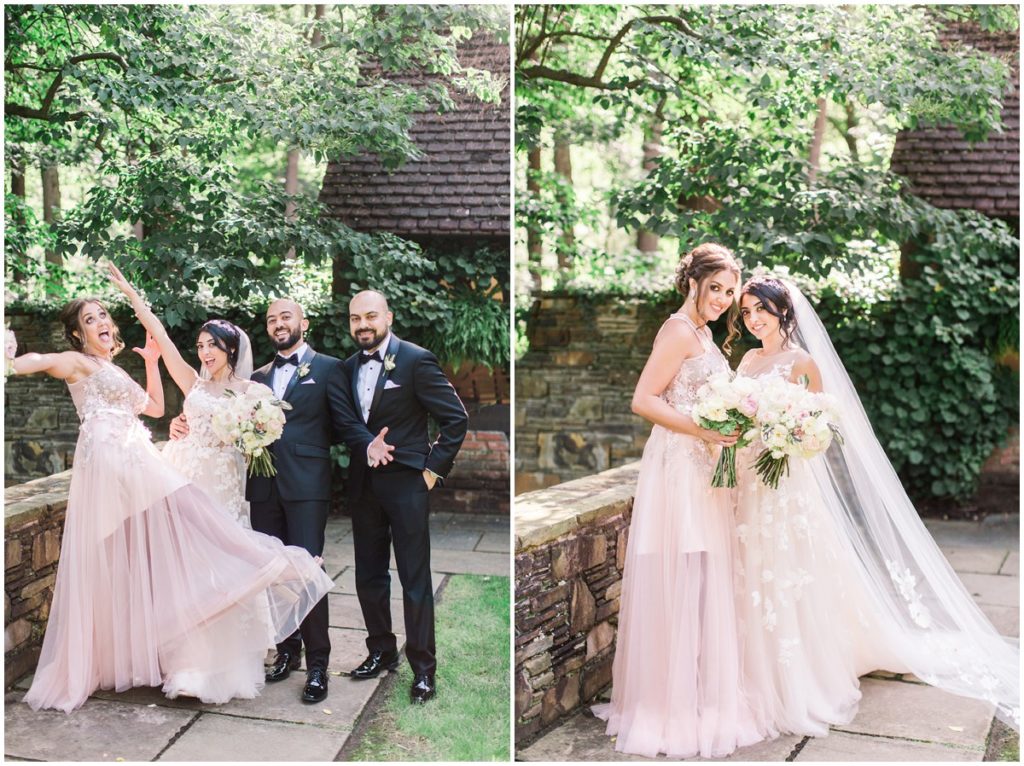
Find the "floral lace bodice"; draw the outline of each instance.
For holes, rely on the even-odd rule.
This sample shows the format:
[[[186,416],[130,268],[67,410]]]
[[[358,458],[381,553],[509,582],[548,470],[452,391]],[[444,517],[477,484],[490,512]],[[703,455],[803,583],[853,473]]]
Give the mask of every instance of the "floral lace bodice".
[[[244,498],[245,482],[245,461],[240,451],[233,446],[222,444],[213,431],[212,422],[214,413],[223,405],[224,386],[198,378],[185,399],[183,410],[189,426],[189,433],[185,438],[169,442],[162,453],[174,467],[228,510],[244,527],[249,528],[249,508]]]
[[[74,383],[68,384],[80,421],[84,424],[93,418],[102,415],[115,416],[126,416],[134,420],[145,409],[148,399],[146,392],[125,372],[113,363],[100,361],[99,366],[94,372]]]
[[[672,314],[669,319],[683,322],[695,332],[704,351],[701,355],[683,360],[677,373],[662,395],[665,400],[679,411],[687,411],[696,402],[698,390],[712,375],[729,370],[728,362],[712,339],[710,331],[706,328],[698,328],[684,314]]]
[[[150,439],[150,434],[138,418],[147,405],[148,395],[124,370],[110,362],[99,361],[99,366],[94,372],[68,386],[81,423],[80,433],[75,455],[76,462],[90,459],[94,444],[124,445],[137,438]]]
[[[766,357],[762,356],[756,353],[746,355],[737,370],[737,374],[752,378],[762,378],[778,376],[788,380],[792,374],[793,368],[799,358],[800,352],[796,350],[789,350]]]
[[[661,396],[664,400],[678,411],[688,414],[697,399],[698,390],[712,375],[729,371],[729,365],[724,356],[713,340],[709,328],[699,328],[684,314],[672,314],[667,321],[679,321],[691,328],[698,338],[703,349],[700,355],[683,360],[676,374]],[[665,470],[670,470],[679,453],[704,471],[712,472],[718,453],[705,441],[688,435],[666,430]],[[656,425],[655,429],[662,428]]]

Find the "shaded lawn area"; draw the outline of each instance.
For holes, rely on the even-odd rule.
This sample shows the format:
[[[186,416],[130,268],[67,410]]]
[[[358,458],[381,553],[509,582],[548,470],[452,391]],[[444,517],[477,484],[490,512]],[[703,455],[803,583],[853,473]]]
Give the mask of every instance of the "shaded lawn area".
[[[436,606],[436,636],[438,656],[437,696],[427,704],[414,706],[409,703],[409,688],[412,682],[412,672],[407,662],[402,662],[396,683],[391,683],[386,698],[348,757],[354,760],[397,761],[508,761],[510,729],[510,582],[508,577],[464,575],[451,575]]]

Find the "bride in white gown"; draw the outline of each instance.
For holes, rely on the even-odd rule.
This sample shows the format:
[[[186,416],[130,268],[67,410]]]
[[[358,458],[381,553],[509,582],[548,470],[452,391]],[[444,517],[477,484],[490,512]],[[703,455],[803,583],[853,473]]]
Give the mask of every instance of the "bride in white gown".
[[[771,737],[783,733],[824,736],[830,725],[847,723],[855,717],[860,696],[858,676],[877,669],[914,673],[925,682],[954,693],[990,701],[1001,719],[1019,728],[1019,659],[1016,641],[1002,638],[975,604],[925,528],[877,440],[858,397],[817,315],[795,285],[757,276],[745,283],[740,296],[741,315],[748,330],[764,345],[744,356],[737,373],[754,378],[780,377],[832,395],[838,402],[843,443],[834,442],[826,454],[809,460],[795,459],[776,490],[766,487],[750,466],[760,448],[756,442],[738,455],[737,530],[739,557],[736,576],[738,620],[742,637],[742,675],[762,736]]]
[[[248,503],[245,499],[246,464],[242,453],[232,445],[223,445],[213,431],[213,415],[222,407],[226,390],[242,392],[253,386],[266,387],[248,380],[253,368],[251,346],[247,335],[236,326],[224,320],[214,319],[205,323],[200,330],[197,342],[197,352],[203,369],[199,375],[178,356],[177,360],[163,356],[169,369],[176,367],[175,380],[186,394],[183,410],[191,427],[186,437],[165,444],[163,455],[176,469],[205,491],[222,507],[229,511],[243,528],[251,529]]]

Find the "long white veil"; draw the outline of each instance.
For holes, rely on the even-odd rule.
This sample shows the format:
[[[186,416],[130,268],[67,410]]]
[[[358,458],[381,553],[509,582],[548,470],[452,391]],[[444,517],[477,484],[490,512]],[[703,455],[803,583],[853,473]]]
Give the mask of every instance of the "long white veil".
[[[875,435],[857,393],[816,312],[795,284],[785,281],[794,303],[797,342],[811,355],[820,370],[824,390],[838,401],[843,444],[835,441],[824,458],[809,461],[826,506],[855,551],[873,604],[879,607],[881,620],[892,631],[891,642],[899,660],[922,681],[953,693],[993,702],[999,718],[1019,731],[1020,708],[1019,641],[1002,637],[979,609],[927,531]]]

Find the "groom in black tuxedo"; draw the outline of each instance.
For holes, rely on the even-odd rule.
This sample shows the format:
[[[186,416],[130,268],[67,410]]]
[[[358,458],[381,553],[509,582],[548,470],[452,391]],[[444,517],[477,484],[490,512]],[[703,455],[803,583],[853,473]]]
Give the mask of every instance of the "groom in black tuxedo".
[[[348,377],[339,359],[315,352],[303,339],[308,326],[301,307],[292,300],[283,299],[272,302],[266,313],[266,330],[278,353],[271,362],[253,372],[251,380],[269,386],[278,398],[291,404],[281,438],[270,447],[277,473],[274,477],[249,477],[246,489],[252,528],[281,539],[285,544],[300,546],[316,557],[323,554],[325,530],[330,505],[331,465],[330,447],[359,418],[352,406]],[[303,621],[299,631],[277,646],[277,656],[265,675],[268,682],[281,681],[300,666],[300,650],[305,644],[307,679],[301,698],[307,703],[321,702],[327,695],[327,669],[331,646],[328,633],[328,597],[324,597]],[[378,452],[380,438],[370,445],[370,452],[379,458],[386,456],[386,451]]]
[[[392,541],[403,594],[406,654],[415,675],[410,700],[423,704],[435,695],[435,657],[434,604],[431,577],[427,493],[449,473],[466,434],[468,418],[463,404],[432,353],[390,333],[393,316],[383,295],[374,291],[361,291],[349,303],[350,332],[361,350],[344,361],[359,421],[344,434],[351,451],[349,494],[352,505],[357,594],[368,633],[368,658],[350,673],[356,679],[374,678],[384,669],[395,669],[398,664],[397,641],[391,625],[389,565]],[[432,441],[428,435],[428,414],[439,425],[439,435]],[[393,452],[382,451],[380,440],[384,435]]]

